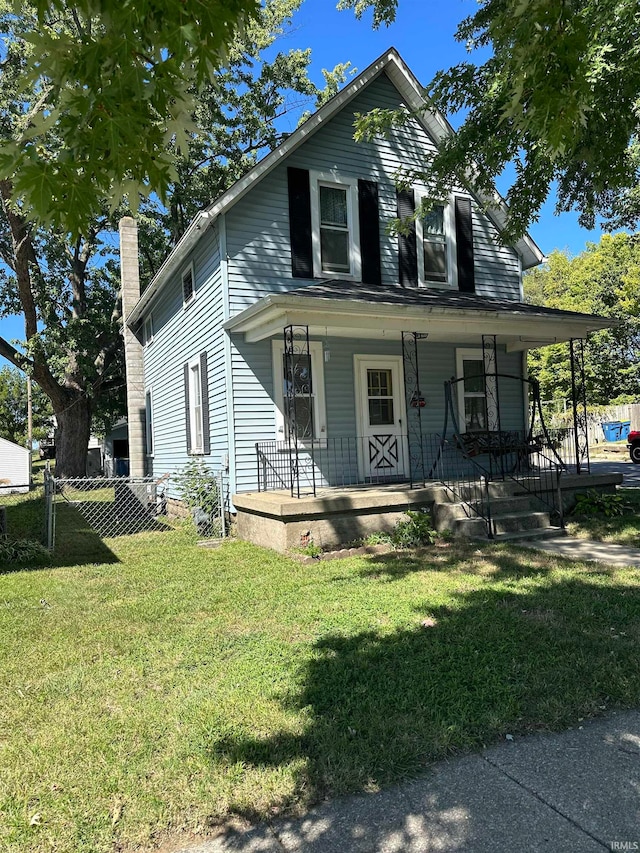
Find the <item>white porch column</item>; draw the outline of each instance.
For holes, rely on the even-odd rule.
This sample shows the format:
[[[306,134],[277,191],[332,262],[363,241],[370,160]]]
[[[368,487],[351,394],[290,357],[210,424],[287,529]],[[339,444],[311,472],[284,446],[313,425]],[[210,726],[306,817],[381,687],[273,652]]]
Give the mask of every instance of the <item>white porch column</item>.
[[[138,257],[138,231],[136,221],[130,217],[124,217],[119,222],[121,283],[126,376],[129,456],[130,477],[143,477],[145,473],[146,440],[145,435],[145,396],[142,343],[129,327],[127,321],[133,308],[140,298],[139,264]]]

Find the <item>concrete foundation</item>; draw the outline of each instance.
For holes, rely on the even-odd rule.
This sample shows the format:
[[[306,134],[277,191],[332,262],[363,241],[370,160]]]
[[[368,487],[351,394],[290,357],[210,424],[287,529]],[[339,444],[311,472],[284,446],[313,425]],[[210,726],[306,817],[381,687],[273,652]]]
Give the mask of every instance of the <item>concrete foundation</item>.
[[[237,537],[282,552],[303,548],[312,543],[319,548],[327,549],[345,545],[365,538],[371,533],[391,531],[408,509],[433,508],[434,504],[447,503],[449,498],[444,487],[435,483],[424,488],[412,488],[408,486],[357,487],[324,490],[315,497],[292,498],[288,492],[269,492],[237,494],[233,496],[233,503],[237,511]],[[560,481],[565,514],[575,505],[576,495],[593,489],[602,492],[614,492],[623,479],[621,474],[567,475]]]
[[[288,493],[272,492],[237,494],[232,499],[237,512],[237,534],[239,538],[283,552],[304,547],[311,543],[321,548],[331,548],[359,540],[372,533],[392,530],[407,510],[431,506],[444,491],[443,487],[436,484],[425,488],[394,487],[368,487],[328,490],[314,497],[292,498]]]

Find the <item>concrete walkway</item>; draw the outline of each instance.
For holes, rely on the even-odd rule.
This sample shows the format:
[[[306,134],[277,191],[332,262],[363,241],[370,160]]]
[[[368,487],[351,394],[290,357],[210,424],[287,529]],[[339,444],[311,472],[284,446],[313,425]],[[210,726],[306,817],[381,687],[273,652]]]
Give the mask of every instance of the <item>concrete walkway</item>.
[[[640,567],[640,550],[623,545],[589,540],[566,536],[555,536],[544,539],[536,540],[518,540],[515,544],[519,547],[523,547],[547,552],[567,559],[585,562],[597,562],[614,566],[631,566]]]
[[[280,820],[244,829],[228,830],[214,838],[176,849],[174,853],[373,853],[454,853],[504,853],[513,851],[585,853],[616,850],[640,850],[640,712],[620,712],[560,734],[514,738],[482,753],[434,765],[420,778],[382,792],[339,799],[321,805],[299,820]]]

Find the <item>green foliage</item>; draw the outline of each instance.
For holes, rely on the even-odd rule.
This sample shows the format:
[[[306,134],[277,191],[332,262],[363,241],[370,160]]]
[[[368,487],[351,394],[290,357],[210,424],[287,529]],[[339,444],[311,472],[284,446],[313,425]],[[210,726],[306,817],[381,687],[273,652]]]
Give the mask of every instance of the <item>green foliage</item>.
[[[24,539],[16,540],[12,540],[4,537],[0,537],[0,563],[41,563],[50,561],[50,555],[46,548],[38,542]]]
[[[41,221],[77,234],[84,230],[88,221],[100,213],[102,198],[110,198],[114,210],[125,193],[132,203],[141,189],[157,192],[164,199],[175,173],[173,157],[166,144],[172,139],[185,146],[196,88],[223,64],[236,33],[259,10],[257,0],[220,0],[204,3],[198,0],[158,3],[153,0],[81,0],[71,6],[64,0],[36,0],[33,7],[17,11],[31,58],[24,82],[42,92],[42,101],[33,104],[0,155],[1,175],[14,180],[16,194]],[[54,132],[60,144],[43,150],[42,141]],[[13,17],[10,4],[3,1],[4,16]]]
[[[183,503],[190,511],[195,524],[199,532],[210,536],[219,525],[220,511],[220,497],[217,476],[200,460],[192,459],[174,478],[179,496]]]
[[[19,370],[5,366],[0,369],[0,437],[24,446],[27,440],[27,380],[24,374]],[[52,408],[49,401],[37,385],[32,384],[33,438],[37,441],[47,436],[51,429]]]
[[[612,518],[621,516],[628,512],[630,508],[623,496],[617,493],[602,493],[595,490],[589,490],[587,493],[577,495],[575,508],[572,510],[572,514],[578,516],[603,516],[607,518]]]
[[[637,105],[640,94],[640,65],[637,60],[637,0],[580,0],[570,3],[558,0],[479,0],[477,11],[460,23],[455,37],[480,59],[465,62],[438,73],[426,88],[427,102],[447,114],[465,110],[466,116],[458,134],[441,148],[424,173],[414,175],[441,189],[466,180],[470,163],[474,162],[474,185],[493,199],[493,183],[509,163],[515,162],[515,179],[507,195],[509,213],[505,238],[514,238],[525,232],[556,182],[559,210],[579,209],[583,226],[592,227],[597,211],[609,217],[615,227],[636,222],[640,213],[638,125]],[[354,8],[359,17],[367,7],[374,7],[374,27],[394,20],[398,0],[341,0],[341,8]],[[379,129],[374,116],[360,119],[359,133],[376,133]]]
[[[418,509],[414,511],[410,510],[405,511],[406,518],[397,522],[392,532],[376,532],[368,535],[364,542],[367,545],[390,544],[397,548],[413,548],[432,544],[442,535],[433,529],[429,510]]]
[[[432,526],[430,512],[426,510],[409,511],[409,510],[405,512],[409,519],[399,521],[391,535],[391,540],[394,545],[399,548],[412,548],[432,544],[436,541],[437,535]]]
[[[598,244],[590,243],[585,252],[573,258],[562,252],[553,252],[544,267],[529,272],[524,279],[525,295],[528,302],[556,308],[591,313],[614,318],[617,323],[616,327],[593,333],[585,345],[585,365],[588,387],[588,401],[595,405],[606,405],[616,399],[637,399],[640,395],[640,242],[636,237],[622,233],[614,236],[605,235]],[[529,353],[529,371],[540,383],[542,400],[565,400],[571,397],[571,372],[568,344],[555,344]]]

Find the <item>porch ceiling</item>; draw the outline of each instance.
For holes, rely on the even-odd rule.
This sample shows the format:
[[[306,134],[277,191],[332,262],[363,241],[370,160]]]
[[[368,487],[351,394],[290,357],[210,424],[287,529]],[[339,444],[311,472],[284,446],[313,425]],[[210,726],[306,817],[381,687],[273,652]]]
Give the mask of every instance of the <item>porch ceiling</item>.
[[[332,280],[324,283],[264,297],[225,323],[223,328],[232,333],[244,333],[246,342],[256,342],[282,334],[283,328],[288,325],[308,326],[310,335],[322,337],[326,335],[357,338],[398,338],[403,330],[427,335],[430,341],[475,344],[480,343],[483,335],[496,335],[498,343],[505,345],[508,351],[516,351],[584,337],[590,332],[616,325],[616,321],[603,317],[436,289],[409,290],[398,287],[366,287],[349,282]]]

